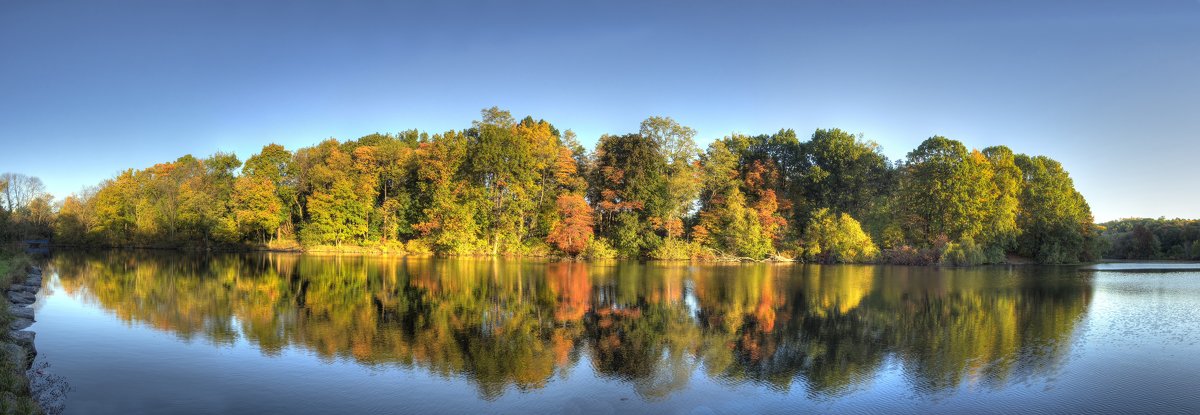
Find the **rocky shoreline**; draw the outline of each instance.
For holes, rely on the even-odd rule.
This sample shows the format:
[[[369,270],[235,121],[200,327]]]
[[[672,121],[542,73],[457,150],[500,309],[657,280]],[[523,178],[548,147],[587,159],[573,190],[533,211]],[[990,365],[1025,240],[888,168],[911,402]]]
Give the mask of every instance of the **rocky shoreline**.
[[[9,341],[0,343],[16,361],[16,367],[23,368],[28,379],[31,396],[46,414],[61,414],[65,406],[65,396],[66,384],[62,379],[50,373],[45,364],[35,365],[34,361],[37,355],[35,344],[36,333],[27,329],[35,322],[35,311],[33,307],[43,283],[43,270],[35,266],[30,268],[27,277],[24,281],[14,282],[9,286],[5,294],[10,303],[9,310],[12,320],[9,325]]]

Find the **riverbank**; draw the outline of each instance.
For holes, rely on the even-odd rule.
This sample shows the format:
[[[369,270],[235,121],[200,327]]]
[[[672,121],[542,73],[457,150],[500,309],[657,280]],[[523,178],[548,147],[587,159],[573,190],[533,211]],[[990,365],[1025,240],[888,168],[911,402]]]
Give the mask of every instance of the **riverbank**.
[[[0,413],[42,413],[41,409],[30,393],[29,381],[25,373],[30,367],[36,352],[33,348],[32,338],[25,339],[26,334],[20,333],[28,324],[21,327],[23,319],[20,315],[33,314],[31,309],[27,312],[15,304],[0,304],[0,321],[11,329],[0,331]],[[19,286],[24,288],[24,283],[31,274],[31,266],[28,257],[17,253],[0,251],[0,286],[6,293]]]
[[[197,254],[212,253],[262,253],[299,254],[321,256],[359,256],[404,259],[432,259],[436,258],[526,260],[553,262],[593,262],[634,261],[652,263],[733,264],[803,264],[826,265],[840,264],[855,265],[883,265],[925,267],[1022,266],[1057,265],[1086,265],[1097,261],[1065,264],[1044,264],[1028,258],[1010,254],[997,262],[945,261],[942,253],[931,249],[922,250],[885,250],[875,261],[863,262],[830,262],[810,261],[778,255],[773,255],[762,259],[734,256],[718,256],[714,255],[696,258],[682,258],[674,259],[603,257],[591,258],[584,256],[576,257],[548,254],[465,254],[457,255],[410,252],[349,245],[339,246],[323,246],[282,249],[259,246],[229,246],[207,250],[202,250],[173,247],[153,247],[139,246],[107,247],[68,245],[52,245],[56,249],[71,251],[96,251],[117,250],[177,252]],[[900,256],[894,253],[900,251]]]
[[[301,254],[327,256],[340,255],[363,256],[373,256],[389,258],[470,258],[525,259],[572,262],[606,261],[619,260],[709,263],[803,263],[801,259],[775,255],[761,259],[715,254],[695,257],[667,258],[626,258],[615,256],[590,257],[583,255],[573,257],[556,253],[496,254],[479,253],[475,254],[443,254],[435,253],[425,248],[407,248],[400,244],[387,246],[329,245],[321,245],[306,247],[297,245],[279,246],[253,245],[235,245],[218,247],[210,249],[198,249],[168,246],[96,246],[61,244],[55,244],[52,248],[66,250],[90,251],[101,250],[131,250],[168,251],[190,253],[212,252],[217,253],[268,253]]]
[[[43,282],[43,272],[41,268],[33,265],[25,255],[11,254],[0,260],[0,271],[3,277],[0,281],[6,303],[0,311],[0,321],[9,327],[0,334],[0,412],[7,414],[60,414],[65,407],[66,383],[48,371],[46,365],[33,365],[37,352],[35,345],[36,333],[27,329],[35,322],[35,311],[33,306]]]

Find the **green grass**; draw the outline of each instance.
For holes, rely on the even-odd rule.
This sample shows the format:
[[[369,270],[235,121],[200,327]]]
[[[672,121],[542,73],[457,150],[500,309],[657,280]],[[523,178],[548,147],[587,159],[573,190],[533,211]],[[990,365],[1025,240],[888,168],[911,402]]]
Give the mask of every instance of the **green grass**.
[[[31,264],[29,257],[19,251],[5,250],[0,250],[0,288],[6,289],[14,282],[23,280],[26,276],[28,268]]]

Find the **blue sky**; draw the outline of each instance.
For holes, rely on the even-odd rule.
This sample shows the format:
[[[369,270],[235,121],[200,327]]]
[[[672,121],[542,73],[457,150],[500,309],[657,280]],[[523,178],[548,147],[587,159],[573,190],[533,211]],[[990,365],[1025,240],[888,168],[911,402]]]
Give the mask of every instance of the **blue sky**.
[[[794,127],[802,136],[817,128],[841,128],[880,142],[890,158],[898,159],[930,135],[945,135],[977,148],[1004,143],[1018,152],[1049,155],[1065,164],[1099,220],[1133,216],[1200,217],[1200,0],[987,2],[983,1],[703,2],[348,2],[82,1],[0,0],[0,170],[37,175],[60,197],[131,167],[144,167],[184,155],[231,151],[244,158],[271,141],[296,149],[332,136],[341,139],[414,128],[434,132],[467,127],[482,107],[498,106],[575,130],[588,147],[600,134],[632,132],[649,115],[667,115],[697,129],[700,145],[733,132],[756,134]]]

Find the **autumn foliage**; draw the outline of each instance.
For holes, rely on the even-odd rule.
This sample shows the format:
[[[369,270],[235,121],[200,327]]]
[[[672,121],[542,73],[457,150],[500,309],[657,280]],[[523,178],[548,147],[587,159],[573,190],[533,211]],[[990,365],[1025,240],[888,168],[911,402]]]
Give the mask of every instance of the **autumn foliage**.
[[[292,246],[341,249],[358,247],[382,251],[452,255],[551,255],[664,259],[802,257],[822,261],[866,261],[898,252],[927,252],[937,262],[949,251],[954,263],[998,262],[1013,254],[1045,262],[1073,262],[1095,258],[1101,244],[1089,208],[1061,164],[1047,157],[1016,154],[1002,145],[973,151],[958,141],[938,136],[927,139],[903,160],[889,161],[878,144],[837,129],[818,129],[804,142],[791,130],[753,136],[736,134],[713,140],[702,151],[694,142],[696,131],[666,117],[648,117],[633,133],[601,135],[590,152],[570,132],[529,116],[519,120],[506,111],[489,107],[468,128],[432,134],[410,130],[394,134],[374,134],[347,141],[331,139],[293,151],[271,143],[242,163],[234,154],[218,153],[204,159],[188,155],[140,170],[131,169],[64,200],[55,216],[47,197],[23,197],[28,180],[10,174],[0,206],[0,225],[12,230],[17,219],[64,242],[83,245],[215,248]],[[1195,247],[1175,242],[1173,257],[1187,257]],[[1139,249],[1153,251],[1150,238],[1140,238]]]
[[[558,197],[556,203],[557,211],[562,219],[554,225],[548,237],[547,241],[566,254],[574,256],[580,254],[586,248],[593,233],[593,224],[592,209],[581,195],[574,194],[565,194]]]

